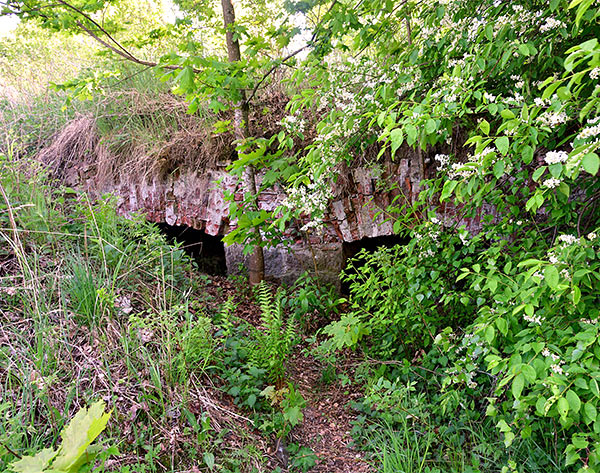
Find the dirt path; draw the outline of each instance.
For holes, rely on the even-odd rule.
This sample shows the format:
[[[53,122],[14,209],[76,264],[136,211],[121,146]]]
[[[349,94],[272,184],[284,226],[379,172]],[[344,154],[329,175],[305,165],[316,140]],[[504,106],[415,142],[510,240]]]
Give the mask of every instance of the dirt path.
[[[321,383],[321,376],[322,370],[318,362],[311,356],[296,355],[290,364],[290,371],[293,379],[308,404],[303,411],[305,421],[292,432],[291,439],[312,449],[319,459],[317,464],[310,473],[365,473],[375,471],[366,461],[362,452],[351,447],[352,438],[350,433],[352,428],[351,421],[357,417],[347,405],[353,399],[358,397],[359,393],[348,392],[347,388],[341,386],[338,380],[329,384]]]

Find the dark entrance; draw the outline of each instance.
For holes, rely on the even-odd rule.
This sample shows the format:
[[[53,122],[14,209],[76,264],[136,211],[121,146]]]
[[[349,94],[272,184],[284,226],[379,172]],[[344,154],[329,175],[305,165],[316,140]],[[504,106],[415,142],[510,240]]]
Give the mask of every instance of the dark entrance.
[[[175,241],[181,244],[186,253],[193,258],[201,272],[212,275],[226,275],[227,271],[224,245],[220,237],[208,235],[202,231],[185,226],[172,226],[165,223],[158,223],[157,225],[165,236],[171,241]]]
[[[362,250],[372,253],[381,247],[385,247],[390,248],[396,245],[404,245],[408,243],[409,239],[406,237],[399,235],[388,235],[369,238],[368,237],[352,242],[343,242],[342,247],[342,255],[344,263],[345,273],[351,273],[352,271],[348,270],[347,267],[348,262],[358,254]],[[349,284],[345,281],[341,281],[341,290],[342,294],[349,295]],[[354,265],[361,266],[360,263]]]

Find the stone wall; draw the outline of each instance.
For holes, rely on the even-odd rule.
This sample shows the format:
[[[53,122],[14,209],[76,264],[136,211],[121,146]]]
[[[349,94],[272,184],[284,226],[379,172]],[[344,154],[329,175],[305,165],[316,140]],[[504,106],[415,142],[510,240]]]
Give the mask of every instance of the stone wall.
[[[293,282],[303,271],[316,269],[321,278],[337,283],[339,273],[344,265],[342,243],[393,234],[392,223],[383,212],[396,198],[396,204],[400,205],[402,199],[413,201],[418,194],[423,175],[422,166],[418,159],[401,159],[394,163],[389,163],[377,171],[360,168],[351,169],[333,185],[332,192],[334,196],[325,226],[320,234],[309,237],[296,229],[291,229],[287,234],[290,245],[265,250],[265,277],[288,283]],[[81,173],[76,179],[91,193],[112,192],[118,196],[119,212],[126,215],[132,212],[143,212],[152,222],[164,222],[170,225],[185,225],[214,236],[226,234],[236,223],[229,220],[229,203],[224,199],[223,190],[240,193],[235,179],[222,170],[193,171],[189,170],[145,182],[124,182],[99,189],[95,189],[93,177],[86,177]],[[226,248],[227,265],[229,273],[237,273],[245,261],[241,246],[233,245]],[[271,191],[259,195],[259,206],[269,211],[279,205],[284,197],[283,192]],[[446,211],[451,218],[458,218],[457,209],[448,207]],[[464,222],[471,226],[474,222]]]

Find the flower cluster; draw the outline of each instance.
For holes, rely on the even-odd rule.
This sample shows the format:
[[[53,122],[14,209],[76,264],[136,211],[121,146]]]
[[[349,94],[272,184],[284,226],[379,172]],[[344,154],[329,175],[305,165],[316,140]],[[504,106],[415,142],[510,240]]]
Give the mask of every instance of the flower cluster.
[[[549,151],[546,155],[544,159],[545,162],[549,165],[558,163],[562,163],[566,162],[568,158],[568,154],[564,151]]]
[[[496,152],[496,149],[492,146],[484,148],[481,152],[468,156],[468,163],[452,163],[448,172],[448,176],[450,179],[454,179],[458,177],[465,179],[470,177],[476,173],[483,163],[483,160],[491,154]]]
[[[436,154],[434,158],[437,164],[437,170],[442,170],[447,168],[449,164],[450,158],[448,155],[444,154]]]
[[[558,237],[558,241],[565,245],[571,245],[577,242],[578,242],[579,239],[573,235],[567,234],[563,234]]]
[[[294,115],[290,115],[283,118],[279,123],[288,133],[303,133],[305,128],[305,120],[298,117]]]
[[[595,137],[600,134],[600,116],[593,119],[588,120],[587,126],[580,131],[575,139],[582,140],[587,140],[590,138]]]
[[[541,353],[543,357],[551,358],[553,362],[551,369],[554,373],[562,375],[566,375],[569,373],[565,373],[561,365],[564,365],[564,361],[560,359],[560,356],[550,352],[546,347]]]
[[[565,112],[561,111],[562,112],[547,112],[539,116],[537,119],[542,125],[547,126],[551,128],[567,122],[569,118]]]
[[[545,23],[539,28],[542,33],[547,32],[551,30],[562,28],[566,28],[566,27],[565,23],[561,21],[551,17],[549,17],[545,19]]]
[[[548,106],[551,104],[551,100],[549,99],[542,99],[541,97],[537,97],[535,98],[534,99],[534,104],[539,107],[543,107]]]
[[[544,180],[542,184],[544,187],[551,188],[555,188],[559,186],[562,181],[560,179],[554,178],[549,178],[545,180]]]
[[[540,316],[533,314],[535,315],[528,316],[530,315],[524,315],[523,318],[526,321],[532,323],[536,325],[541,325],[542,323],[545,319],[545,317]]]

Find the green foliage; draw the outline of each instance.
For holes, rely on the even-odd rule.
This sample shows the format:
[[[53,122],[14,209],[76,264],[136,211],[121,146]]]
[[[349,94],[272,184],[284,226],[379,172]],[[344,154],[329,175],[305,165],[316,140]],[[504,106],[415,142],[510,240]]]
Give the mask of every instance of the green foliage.
[[[74,260],[71,264],[72,273],[66,282],[64,295],[68,300],[70,306],[75,314],[79,317],[88,325],[93,326],[100,322],[103,315],[110,315],[110,312],[114,306],[114,297],[108,296],[99,279],[91,270],[78,260]]]
[[[292,444],[287,447],[291,457],[290,460],[290,464],[291,468],[301,472],[306,473],[312,469],[317,463],[318,458],[310,448],[302,446],[296,444]]]
[[[296,325],[292,317],[286,317],[282,301],[283,295],[281,291],[273,298],[270,287],[262,281],[256,288],[256,297],[261,310],[261,319],[262,327],[254,330],[255,341],[250,348],[249,359],[251,364],[266,370],[270,379],[275,383],[279,383],[285,378],[285,363],[291,352],[296,336]]]
[[[178,356],[179,369],[184,378],[190,372],[204,372],[213,358],[215,349],[215,341],[213,337],[213,325],[211,319],[207,317],[198,317],[195,321],[189,320],[186,327],[181,335],[181,351]]]
[[[460,267],[476,259],[481,250],[483,241],[481,237],[467,238],[465,229],[446,228],[440,221],[434,218],[416,227],[412,233],[413,237],[407,245],[398,245],[392,248],[381,247],[373,253],[361,252],[341,277],[350,284],[351,311],[325,329],[325,333],[332,336],[332,342],[339,348],[356,345],[364,336],[371,335],[377,342],[370,349],[385,357],[410,356],[420,349],[431,346],[437,333],[447,327],[466,326],[474,317],[473,303],[478,295],[476,291],[465,290],[461,283],[455,283]]]
[[[330,285],[305,271],[296,281],[290,289],[288,296],[285,301],[285,306],[294,311],[293,315],[294,319],[300,322],[303,327],[310,330],[315,324],[319,324],[330,321],[334,316],[340,312],[340,305],[345,302],[345,298],[340,298],[338,293],[334,286]]]
[[[23,457],[9,465],[9,470],[18,473],[42,473],[46,472],[75,473],[81,471],[87,464],[92,464],[95,458],[103,449],[99,446],[92,446],[93,442],[104,430],[112,412],[104,413],[104,402],[99,401],[86,408],[81,408],[61,432],[62,442],[57,449],[47,448],[33,455]]]
[[[260,394],[269,400],[270,404],[274,409],[269,417],[263,420],[260,429],[268,433],[275,433],[277,438],[282,439],[286,437],[294,427],[301,423],[304,417],[301,410],[306,406],[306,402],[300,393],[291,382],[286,386],[278,389],[273,385],[267,386]]]
[[[431,473],[441,471],[436,468],[431,468],[426,465],[427,457],[435,436],[434,432],[430,431],[420,434],[409,427],[408,422],[404,422],[403,429],[398,431],[388,427],[377,437],[373,439],[374,447],[378,455],[378,462],[380,465],[380,471],[384,473],[389,473],[401,471],[408,473],[418,472],[420,473],[424,472]]]

